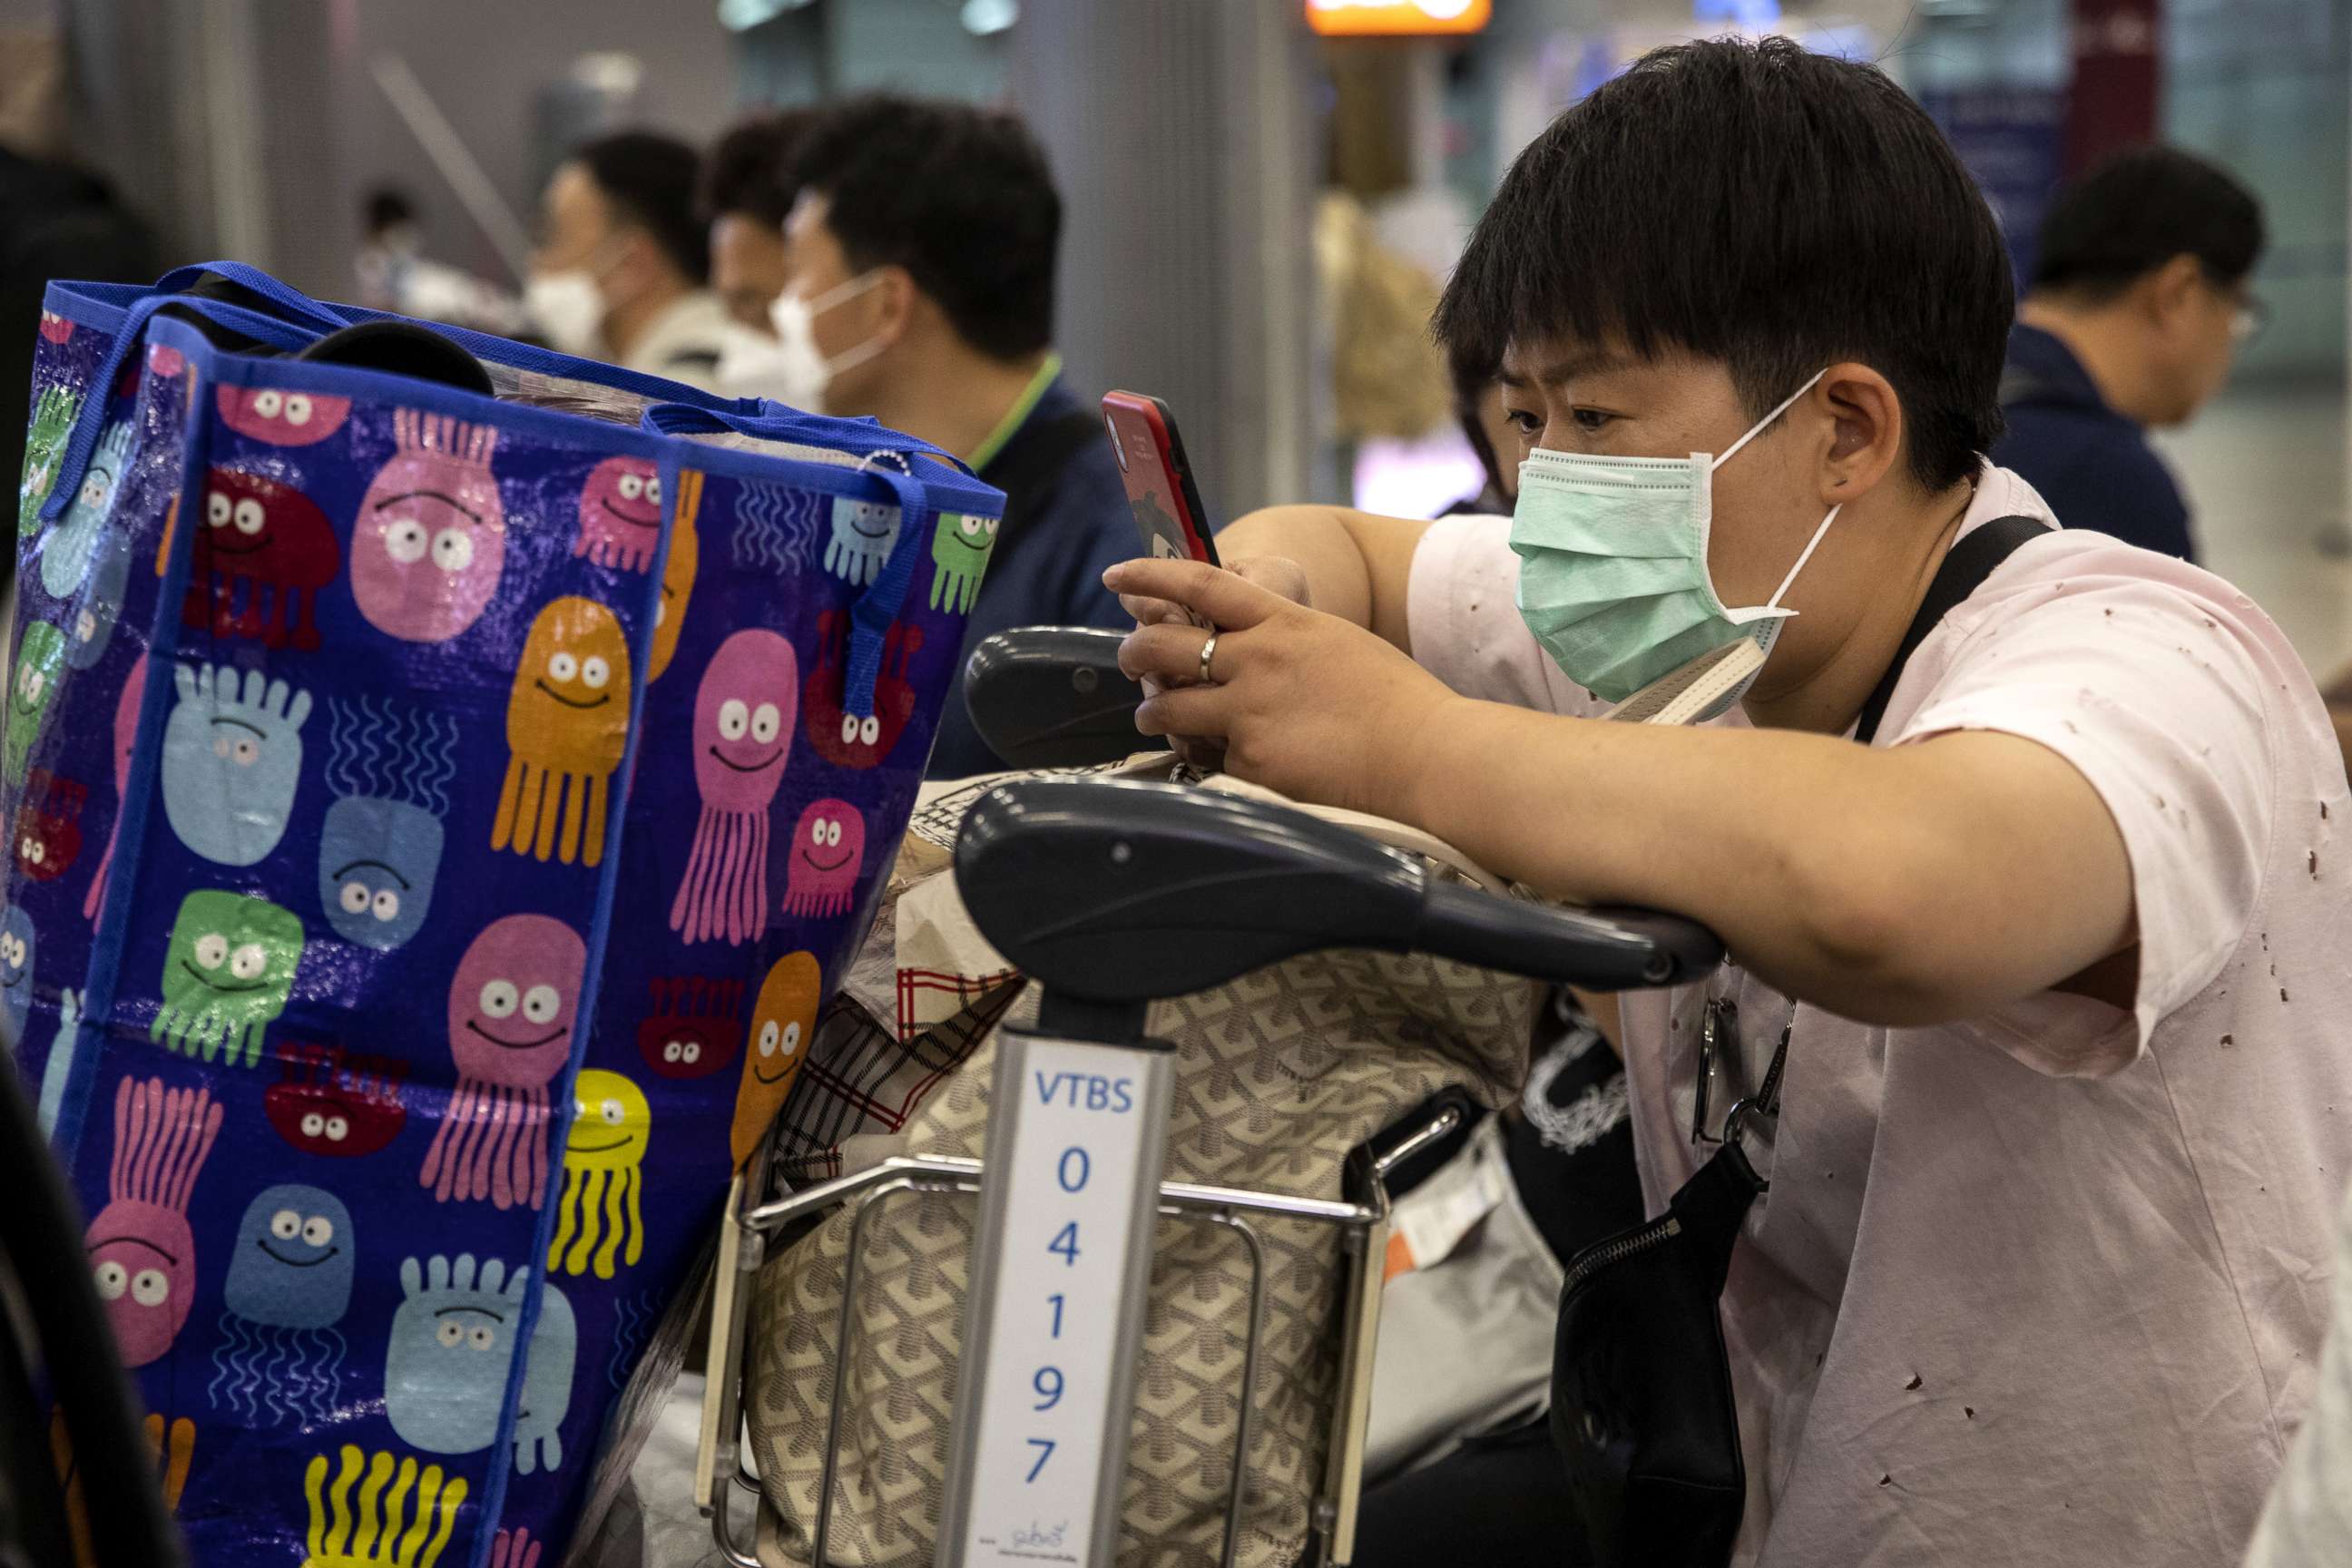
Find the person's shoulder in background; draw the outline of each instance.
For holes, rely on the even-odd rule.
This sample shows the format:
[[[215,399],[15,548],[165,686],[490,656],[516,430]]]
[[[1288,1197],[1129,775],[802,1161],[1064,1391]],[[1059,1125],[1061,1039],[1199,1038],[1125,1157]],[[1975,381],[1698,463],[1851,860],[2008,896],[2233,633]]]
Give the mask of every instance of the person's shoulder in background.
[[[2064,528],[2098,531],[2135,545],[2193,562],[2196,558],[2188,510],[2177,482],[2137,424],[2107,406],[2078,360],[2056,336],[2021,323],[2012,331],[2000,393],[2006,430],[1990,456],[1996,464],[2019,475],[2041,495]]]

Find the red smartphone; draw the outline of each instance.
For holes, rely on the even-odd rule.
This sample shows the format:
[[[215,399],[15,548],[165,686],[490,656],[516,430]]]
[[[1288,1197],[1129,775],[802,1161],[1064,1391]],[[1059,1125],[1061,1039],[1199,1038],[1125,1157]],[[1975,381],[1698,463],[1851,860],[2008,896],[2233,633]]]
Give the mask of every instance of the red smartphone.
[[[1160,398],[1116,390],[1102,398],[1103,416],[1146,552],[1156,558],[1189,559],[1219,565],[1208,520],[1172,415]]]

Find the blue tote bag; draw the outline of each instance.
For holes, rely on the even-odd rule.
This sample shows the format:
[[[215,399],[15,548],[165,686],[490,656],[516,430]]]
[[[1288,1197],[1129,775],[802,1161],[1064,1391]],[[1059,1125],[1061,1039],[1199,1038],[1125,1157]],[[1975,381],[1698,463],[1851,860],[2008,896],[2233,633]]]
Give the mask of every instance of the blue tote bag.
[[[1003,499],[930,447],[873,425],[731,401],[495,339],[446,331],[487,370],[496,396],[308,355],[369,317],[224,262],[136,288],[56,284],[42,318],[20,511],[20,596],[0,754],[0,786],[15,831],[0,916],[0,1010],[89,1221],[87,1261],[145,1404],[159,1475],[199,1562],[472,1565],[563,1549],[619,1389],[803,1062],[819,1012],[862,936],[911,806]]]

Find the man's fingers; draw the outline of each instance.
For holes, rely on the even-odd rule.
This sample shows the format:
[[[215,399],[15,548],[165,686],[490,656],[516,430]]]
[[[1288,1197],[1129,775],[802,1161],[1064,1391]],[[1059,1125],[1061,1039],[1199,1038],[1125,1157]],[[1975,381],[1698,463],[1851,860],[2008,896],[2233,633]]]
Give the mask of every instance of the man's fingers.
[[[1146,626],[1129,635],[1120,645],[1118,662],[1121,672],[1130,679],[1146,682],[1148,693],[1154,682],[1166,689],[1197,684],[1200,679],[1200,653],[1209,635],[1187,624]]]
[[[1197,686],[1166,692],[1145,700],[1136,710],[1135,724],[1141,734],[1220,739],[1227,733],[1229,694],[1215,686]]]
[[[1236,630],[1252,627],[1290,605],[1284,597],[1223,569],[1191,561],[1136,559],[1115,565],[1105,574],[1104,583],[1114,594],[1167,600],[1194,611],[1220,628]]]
[[[1191,625],[1190,617],[1181,606],[1166,600],[1142,595],[1122,595],[1119,599],[1122,608],[1139,626],[1170,623]]]

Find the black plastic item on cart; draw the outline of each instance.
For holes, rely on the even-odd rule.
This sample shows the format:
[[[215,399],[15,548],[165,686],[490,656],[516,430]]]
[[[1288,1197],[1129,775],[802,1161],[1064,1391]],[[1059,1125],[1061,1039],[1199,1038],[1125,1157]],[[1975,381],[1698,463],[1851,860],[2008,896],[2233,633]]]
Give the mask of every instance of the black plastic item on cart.
[[[1138,734],[1133,717],[1144,696],[1140,684],[1121,672],[1117,658],[1124,633],[1091,627],[1039,626],[1017,628],[987,637],[977,645],[966,664],[963,690],[967,710],[980,737],[1007,767],[1020,769],[1081,766],[1119,762],[1131,754],[1163,744]]]

